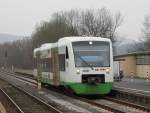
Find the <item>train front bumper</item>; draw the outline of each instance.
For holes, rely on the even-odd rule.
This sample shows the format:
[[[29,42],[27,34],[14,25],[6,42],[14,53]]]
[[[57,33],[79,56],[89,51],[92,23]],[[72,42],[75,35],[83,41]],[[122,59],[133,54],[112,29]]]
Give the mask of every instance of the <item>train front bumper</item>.
[[[109,83],[99,83],[95,85],[86,84],[76,83],[71,83],[67,85],[74,91],[72,92],[75,92],[76,94],[87,95],[93,95],[98,94],[102,95],[110,93],[110,92],[112,88],[112,83],[111,82]]]

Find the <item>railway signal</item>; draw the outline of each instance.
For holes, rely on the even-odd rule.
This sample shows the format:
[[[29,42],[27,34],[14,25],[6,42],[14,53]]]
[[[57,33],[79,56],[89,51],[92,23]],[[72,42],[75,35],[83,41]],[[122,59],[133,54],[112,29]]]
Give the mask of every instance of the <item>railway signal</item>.
[[[148,82],[149,80],[149,73],[147,71],[147,74],[146,79],[147,77],[146,81]]]

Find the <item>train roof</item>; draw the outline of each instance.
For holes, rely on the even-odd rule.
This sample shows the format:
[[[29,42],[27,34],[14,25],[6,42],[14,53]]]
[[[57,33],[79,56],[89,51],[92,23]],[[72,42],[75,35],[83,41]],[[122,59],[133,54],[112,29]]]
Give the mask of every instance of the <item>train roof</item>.
[[[61,45],[65,45],[66,43],[80,41],[102,41],[111,42],[111,40],[107,38],[97,37],[92,37],[78,36],[74,36],[72,37],[67,37],[61,38],[57,41],[59,42],[53,43],[46,43],[41,45],[41,47],[37,48],[34,49],[34,52],[41,51],[49,49],[53,47],[56,47]]]
[[[39,48],[35,48],[34,51],[35,52],[39,51],[41,49]]]
[[[48,47],[52,45],[54,43],[45,43],[40,46],[42,47]]]
[[[38,48],[36,48],[35,47],[33,56],[36,57],[36,52],[40,51],[42,49]]]
[[[52,47],[53,43],[44,43],[46,44],[42,44],[39,48],[35,48],[34,51],[35,54],[37,51],[41,51],[49,49]]]
[[[110,42],[110,39],[106,38],[98,37],[87,37],[83,36],[85,37],[79,36],[77,37],[65,37],[58,40],[58,42],[63,42],[61,41],[66,42],[82,41],[103,41]]]
[[[50,49],[53,45],[53,43],[44,43],[46,44],[42,44],[40,48],[41,51],[44,50]]]

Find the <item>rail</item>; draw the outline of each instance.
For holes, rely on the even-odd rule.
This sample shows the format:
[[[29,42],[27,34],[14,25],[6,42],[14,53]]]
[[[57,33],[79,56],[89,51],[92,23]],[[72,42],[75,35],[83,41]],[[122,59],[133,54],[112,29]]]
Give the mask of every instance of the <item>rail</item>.
[[[56,106],[50,105],[51,104],[45,102],[41,99],[40,98],[33,95],[27,91],[22,88],[20,88],[20,87],[13,84],[7,81],[8,85],[9,83],[9,87],[5,87],[2,89],[6,90],[6,93],[5,94],[3,90],[0,90],[6,95],[7,95],[7,96],[12,103],[15,103],[13,104],[18,108],[18,112],[17,113],[25,113],[22,111],[26,110],[25,111],[27,110],[28,113],[30,109],[32,112],[32,106],[31,106],[28,105],[29,103],[32,105],[32,103],[30,103],[30,102],[34,101],[33,102],[34,107],[33,105],[33,111],[35,111],[35,109],[37,109],[36,111],[40,111],[42,107],[43,108],[45,109],[43,109],[46,113],[50,112],[51,113],[64,113],[57,108],[54,107]],[[2,80],[6,82],[6,80],[3,78],[1,78]],[[10,96],[14,98],[10,98],[8,95],[12,95]],[[18,104],[22,106],[22,107],[19,107]],[[28,102],[25,101],[29,100],[29,102]],[[24,108],[23,106],[24,104],[25,106]],[[17,104],[15,104],[16,101]],[[28,111],[27,109],[28,107]],[[20,109],[20,112],[19,111]]]
[[[14,111],[18,113],[24,113],[18,105],[14,102],[12,98],[8,95],[7,94],[2,88],[0,88],[0,92],[1,96],[3,95],[2,99],[3,97],[3,99],[2,103],[4,104],[5,106],[7,110],[8,111],[13,112],[11,111],[15,112]],[[6,104],[5,105],[4,103],[4,101],[7,102],[6,101],[10,102],[8,103],[7,104],[11,105],[9,107],[11,106],[12,108],[13,109],[9,108],[8,109],[8,105],[6,107]]]

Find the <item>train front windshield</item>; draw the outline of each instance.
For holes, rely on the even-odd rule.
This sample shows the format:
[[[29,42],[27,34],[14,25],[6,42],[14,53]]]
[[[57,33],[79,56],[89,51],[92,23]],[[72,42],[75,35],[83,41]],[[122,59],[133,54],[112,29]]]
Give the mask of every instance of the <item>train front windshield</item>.
[[[75,62],[75,66],[78,67],[109,67],[110,65],[110,44],[109,42],[93,41],[81,41],[77,42],[74,42],[72,43],[74,55]]]

